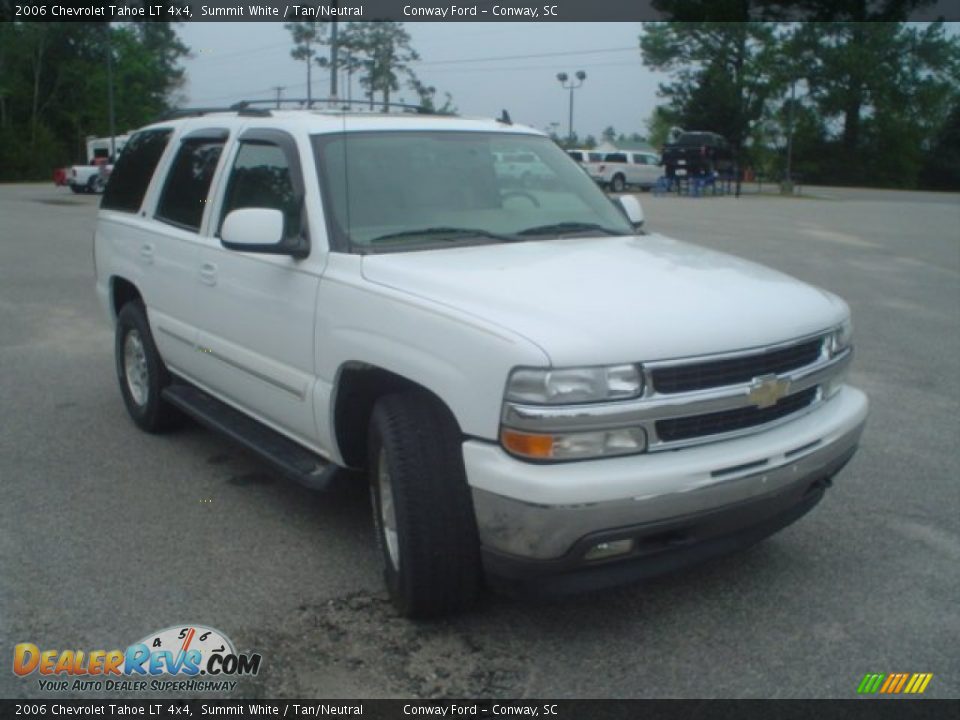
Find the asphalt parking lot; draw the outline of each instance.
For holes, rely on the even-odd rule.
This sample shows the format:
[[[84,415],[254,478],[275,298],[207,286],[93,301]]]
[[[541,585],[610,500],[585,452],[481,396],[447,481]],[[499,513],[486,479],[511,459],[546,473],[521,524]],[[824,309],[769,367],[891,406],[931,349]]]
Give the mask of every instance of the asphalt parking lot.
[[[821,697],[852,698],[865,672],[931,672],[927,696],[960,698],[960,254],[960,195],[809,188],[805,199],[764,196],[689,198],[642,196],[649,228],[768,264],[842,295],[853,307],[857,356],[851,380],[869,394],[873,407],[860,451],[818,508],[786,531],[739,555],[637,587],[543,602],[493,596],[475,613],[437,623],[415,624],[394,616],[381,587],[365,493],[348,488],[321,496],[281,480],[222,438],[192,425],[171,436],[145,436],[127,419],[116,385],[111,332],[94,297],[91,239],[98,199],[47,185],[0,185],[0,652],[8,669],[14,644],[29,641],[43,648],[112,649],[134,642],[153,630],[191,621],[222,629],[240,649],[263,654],[262,673],[237,687],[236,695],[268,697]],[[41,697],[35,676],[25,680],[0,670],[0,697]]]

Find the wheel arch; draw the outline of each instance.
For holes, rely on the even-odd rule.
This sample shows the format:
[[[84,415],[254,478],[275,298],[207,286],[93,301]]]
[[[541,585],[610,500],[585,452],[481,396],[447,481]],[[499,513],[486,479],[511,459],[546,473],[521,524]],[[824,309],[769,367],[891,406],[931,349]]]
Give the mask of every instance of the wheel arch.
[[[358,361],[347,361],[340,366],[334,383],[332,409],[333,436],[344,464],[352,468],[362,468],[366,463],[369,421],[377,400],[389,394],[413,391],[423,392],[444,407],[457,428],[458,433],[462,432],[452,409],[438,394],[427,387],[402,375],[378,366]]]
[[[118,276],[112,276],[110,279],[109,289],[110,297],[110,306],[115,319],[122,309],[127,303],[137,301],[143,302],[143,297],[136,285],[125,278]]]

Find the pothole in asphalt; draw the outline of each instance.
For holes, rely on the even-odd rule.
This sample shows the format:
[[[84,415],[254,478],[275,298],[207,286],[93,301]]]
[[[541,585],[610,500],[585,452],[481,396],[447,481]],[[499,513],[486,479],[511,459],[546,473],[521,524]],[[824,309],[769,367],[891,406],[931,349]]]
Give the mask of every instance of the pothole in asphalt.
[[[323,677],[326,669],[349,676],[352,684],[369,688],[377,694],[423,698],[515,696],[523,686],[531,663],[527,658],[498,649],[490,642],[458,627],[462,621],[413,622],[399,616],[386,597],[360,591],[319,604],[299,606],[300,632],[294,638],[275,644],[282,657],[275,658],[282,668],[295,668],[299,677],[293,690],[312,697],[318,690],[310,687],[310,677]]]

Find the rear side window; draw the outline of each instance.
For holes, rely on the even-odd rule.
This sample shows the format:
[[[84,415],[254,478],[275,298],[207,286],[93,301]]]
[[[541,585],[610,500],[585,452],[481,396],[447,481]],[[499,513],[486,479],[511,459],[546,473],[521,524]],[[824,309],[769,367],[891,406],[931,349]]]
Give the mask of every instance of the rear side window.
[[[605,156],[605,162],[616,163],[627,163],[627,157],[625,153],[610,153]]]
[[[294,186],[290,165],[282,149],[273,143],[244,141],[241,145],[234,162],[226,192],[221,222],[230,211],[245,208],[268,208],[280,210],[284,215],[284,233],[286,237],[295,237],[300,233],[301,225],[300,201]]]
[[[139,210],[153,174],[166,147],[172,132],[169,128],[135,133],[126,145],[112,172],[104,193],[102,208],[134,213]]]
[[[167,176],[162,194],[156,212],[157,219],[193,231],[199,230],[211,182],[224,144],[224,139],[193,138],[184,139]]]

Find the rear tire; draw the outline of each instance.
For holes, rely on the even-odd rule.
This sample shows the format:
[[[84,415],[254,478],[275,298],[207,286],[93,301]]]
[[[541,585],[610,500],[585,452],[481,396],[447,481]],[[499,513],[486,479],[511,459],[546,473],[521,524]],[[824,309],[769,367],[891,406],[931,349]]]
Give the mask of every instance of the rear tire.
[[[466,481],[461,449],[462,439],[456,421],[444,405],[425,392],[408,392],[383,397],[377,403],[371,416],[368,447],[368,466],[376,534],[383,561],[385,581],[392,603],[403,616],[420,618],[433,617],[464,610],[476,601],[481,587],[481,569],[478,535],[470,491]]]
[[[171,378],[157,350],[151,334],[144,307],[138,300],[124,305],[118,315],[115,336],[115,354],[117,374],[125,406],[136,425],[146,432],[159,433],[176,427],[183,417],[178,410],[164,401],[161,396],[162,390],[171,382]]]

